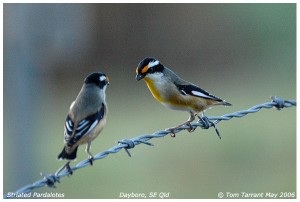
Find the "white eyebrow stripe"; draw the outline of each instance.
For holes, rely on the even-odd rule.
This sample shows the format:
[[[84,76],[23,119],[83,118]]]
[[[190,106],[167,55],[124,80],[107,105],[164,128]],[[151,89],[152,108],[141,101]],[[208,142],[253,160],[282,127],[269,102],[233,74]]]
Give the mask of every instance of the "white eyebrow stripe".
[[[152,62],[151,61],[148,65],[148,68],[150,68],[159,64],[159,62],[160,61],[156,60]]]
[[[106,80],[106,76],[100,76],[99,80],[102,81]]]

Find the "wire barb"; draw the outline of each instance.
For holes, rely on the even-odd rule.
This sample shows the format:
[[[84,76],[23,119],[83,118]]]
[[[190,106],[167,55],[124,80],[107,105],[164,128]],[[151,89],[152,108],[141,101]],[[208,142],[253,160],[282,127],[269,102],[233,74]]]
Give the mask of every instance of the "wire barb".
[[[296,106],[296,100],[284,100],[275,96],[271,96],[272,101],[252,107],[247,110],[244,110],[216,117],[208,117],[204,115],[201,117],[198,116],[199,120],[198,122],[192,124],[193,128],[200,127],[204,129],[208,129],[209,127],[213,126],[219,138],[221,138],[220,134],[216,126],[220,121],[225,120],[230,120],[233,118],[240,118],[250,113],[254,113],[258,112],[261,108],[269,109],[274,107],[278,110],[289,107]],[[126,153],[131,157],[131,155],[128,150],[133,148],[139,144],[144,144],[150,146],[155,146],[148,141],[153,138],[160,138],[165,136],[169,134],[170,132],[163,130],[156,132],[152,134],[147,134],[136,137],[137,138],[119,140],[118,145],[99,153],[94,156],[94,161],[104,158],[110,154],[119,152],[120,150],[125,149]],[[64,176],[69,176],[71,170],[71,172],[76,170],[90,165],[89,161],[88,159],[80,162],[73,167],[69,166],[67,170],[65,169],[59,169],[59,171],[54,174],[41,174],[43,177],[43,179],[37,181],[32,184],[27,185],[21,188],[13,193],[28,193],[34,189],[46,186],[54,188],[56,182],[60,182],[60,178]],[[175,130],[179,132],[185,129],[188,129],[186,125],[182,126]],[[11,198],[11,195],[6,195],[5,198]]]
[[[118,143],[122,145],[123,144],[124,146],[125,144],[124,149],[128,155],[130,158],[131,156],[131,155],[129,151],[127,150],[130,149],[131,149],[135,147],[135,145],[133,141],[132,140],[124,139],[123,140],[119,140]]]
[[[278,110],[282,110],[280,109],[284,108],[285,101],[280,98],[279,98],[276,96],[271,96],[272,102],[276,103],[275,108]]]
[[[117,141],[119,144],[120,145],[126,145],[123,147],[126,152],[130,158],[131,156],[131,155],[128,149],[131,149],[135,147],[135,144],[133,140],[125,139]],[[149,146],[155,146],[152,143],[145,141],[141,139],[137,140],[136,141],[136,142],[145,144]]]
[[[199,123],[203,126],[200,127],[203,129],[208,129],[212,126],[214,127],[217,134],[220,140],[221,138],[221,136],[217,128],[215,123],[210,120],[209,119],[204,113],[202,113],[202,117],[198,116],[199,119],[198,122]]]
[[[51,188],[56,188],[55,184],[56,182],[60,183],[60,178],[58,176],[51,174],[47,175],[47,174],[40,173],[40,175],[44,177],[44,180],[46,180],[46,186],[50,187]]]

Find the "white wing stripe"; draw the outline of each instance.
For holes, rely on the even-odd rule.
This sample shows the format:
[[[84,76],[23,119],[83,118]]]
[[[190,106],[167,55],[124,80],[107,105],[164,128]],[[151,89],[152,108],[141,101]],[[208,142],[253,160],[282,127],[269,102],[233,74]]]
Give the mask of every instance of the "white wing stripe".
[[[83,124],[88,121],[85,119],[84,119],[77,124],[79,125]]]
[[[71,132],[72,130],[69,125],[68,120],[65,125],[66,125],[67,129],[67,130]]]
[[[183,93],[181,94],[187,95],[187,93],[183,90],[179,90]]]
[[[87,134],[93,129],[95,129],[93,128],[97,125],[98,121],[99,120],[95,120],[93,124],[91,125],[89,129],[86,133]]]
[[[198,91],[191,91],[192,94],[196,96],[204,97],[208,98],[212,99],[210,98],[214,98],[214,97],[204,94]]]
[[[83,124],[76,128],[77,132],[78,131],[85,127],[85,126],[90,122],[86,121],[82,123]]]
[[[75,134],[75,137],[80,137],[81,138],[87,134],[97,125],[98,121],[99,120],[95,120],[91,126],[89,128],[88,125],[86,129],[84,129],[84,130],[88,129],[89,130],[83,133],[82,129],[81,131],[79,131],[78,130],[78,127],[76,131],[78,131],[78,132]]]

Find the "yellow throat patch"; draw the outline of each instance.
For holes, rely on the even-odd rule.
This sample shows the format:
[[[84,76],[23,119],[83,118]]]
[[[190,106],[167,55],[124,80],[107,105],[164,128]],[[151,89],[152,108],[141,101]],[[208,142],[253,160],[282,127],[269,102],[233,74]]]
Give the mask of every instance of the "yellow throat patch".
[[[148,87],[154,98],[160,102],[164,101],[163,100],[159,92],[157,91],[155,85],[154,87],[154,83],[151,79],[147,78],[144,78],[145,81]]]

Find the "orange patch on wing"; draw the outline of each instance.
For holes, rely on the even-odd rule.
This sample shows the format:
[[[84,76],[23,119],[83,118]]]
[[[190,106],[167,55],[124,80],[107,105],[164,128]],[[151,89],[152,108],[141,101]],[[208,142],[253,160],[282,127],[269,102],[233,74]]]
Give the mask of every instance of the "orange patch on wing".
[[[138,74],[138,66],[136,69],[136,74]]]
[[[146,73],[149,67],[148,66],[147,64],[146,66],[144,66],[141,72],[142,74]]]

